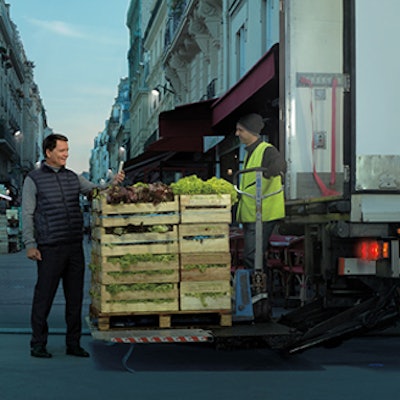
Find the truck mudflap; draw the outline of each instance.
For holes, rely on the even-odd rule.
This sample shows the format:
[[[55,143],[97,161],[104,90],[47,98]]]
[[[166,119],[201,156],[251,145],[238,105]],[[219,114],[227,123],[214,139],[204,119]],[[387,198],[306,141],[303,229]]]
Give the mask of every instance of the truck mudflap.
[[[278,322],[302,333],[301,337],[296,337],[284,350],[292,354],[319,345],[331,346],[340,344],[344,340],[357,336],[387,328],[394,325],[399,319],[400,311],[399,283],[395,283],[386,293],[377,293],[372,297],[358,303],[351,307],[343,309],[337,308],[325,308],[322,300],[317,300],[291,312],[281,317]]]

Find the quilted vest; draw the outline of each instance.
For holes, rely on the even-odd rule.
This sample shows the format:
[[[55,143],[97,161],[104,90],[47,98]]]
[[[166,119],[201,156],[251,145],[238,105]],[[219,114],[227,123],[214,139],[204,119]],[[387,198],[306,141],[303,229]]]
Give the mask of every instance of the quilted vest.
[[[36,208],[34,213],[35,233],[35,239],[39,245],[50,245],[81,242],[83,237],[83,219],[79,201],[80,185],[78,177],[73,171],[63,168],[56,172],[52,169],[43,163],[39,169],[30,172],[28,176],[34,181],[37,189]]]

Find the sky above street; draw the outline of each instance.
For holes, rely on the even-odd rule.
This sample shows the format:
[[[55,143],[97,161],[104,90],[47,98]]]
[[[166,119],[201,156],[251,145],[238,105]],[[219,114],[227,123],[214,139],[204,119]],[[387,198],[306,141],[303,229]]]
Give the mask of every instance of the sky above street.
[[[70,155],[66,166],[78,173],[89,170],[90,151],[93,147],[94,139],[104,128],[116,96],[120,79],[127,76],[128,67],[127,56],[129,41],[129,32],[125,21],[130,0],[5,0],[10,6],[10,17],[17,27],[28,59],[35,64],[34,75],[46,112],[48,124],[55,132],[65,134],[69,139]]]

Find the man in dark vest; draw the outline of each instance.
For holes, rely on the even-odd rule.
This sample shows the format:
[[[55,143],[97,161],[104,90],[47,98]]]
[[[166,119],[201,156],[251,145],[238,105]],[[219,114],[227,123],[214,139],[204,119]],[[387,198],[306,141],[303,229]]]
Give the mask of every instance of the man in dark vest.
[[[35,286],[31,316],[32,333],[31,342],[31,355],[35,357],[48,358],[53,356],[47,351],[48,327],[47,320],[60,280],[62,280],[66,304],[65,317],[67,326],[66,339],[66,354],[81,357],[89,357],[89,353],[81,347],[80,343],[82,323],[81,318],[85,265],[82,241],[83,237],[83,217],[80,207],[79,194],[87,195],[97,186],[66,168],[66,163],[69,153],[68,138],[59,134],[51,134],[43,140],[43,152],[45,159],[39,168],[30,172],[24,182],[22,197],[22,207],[23,241],[26,248],[28,258],[37,262],[37,281]],[[113,183],[121,183],[125,176],[123,171],[114,177]]]

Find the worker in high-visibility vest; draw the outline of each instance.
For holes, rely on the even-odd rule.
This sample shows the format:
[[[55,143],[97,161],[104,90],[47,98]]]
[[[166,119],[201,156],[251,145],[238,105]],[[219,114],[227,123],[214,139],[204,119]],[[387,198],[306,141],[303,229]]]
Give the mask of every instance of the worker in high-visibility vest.
[[[280,153],[273,145],[262,140],[260,134],[264,125],[263,118],[258,114],[252,113],[242,117],[237,121],[235,134],[246,147],[245,149],[247,153],[244,160],[243,169],[262,167],[268,170],[263,172],[262,185],[262,195],[277,192],[282,186],[282,179],[283,175],[286,171],[286,162]],[[243,225],[244,241],[243,262],[246,269],[254,269],[256,238],[256,203],[255,199],[245,195],[241,195],[238,206],[236,220]],[[263,256],[268,248],[269,239],[278,220],[285,218],[284,191],[278,193],[266,198],[262,202],[263,250]],[[240,190],[251,194],[255,197],[256,191],[256,172],[248,172],[240,175]]]

